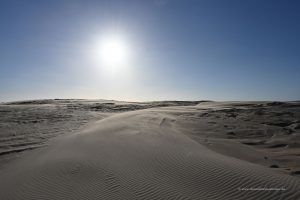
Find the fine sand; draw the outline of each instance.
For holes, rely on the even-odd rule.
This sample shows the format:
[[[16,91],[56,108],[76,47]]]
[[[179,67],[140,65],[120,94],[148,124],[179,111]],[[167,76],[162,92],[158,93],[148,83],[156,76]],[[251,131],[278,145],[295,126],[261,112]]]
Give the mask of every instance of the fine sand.
[[[300,153],[300,102],[281,102],[158,102],[132,103],[108,101],[60,100],[36,101],[18,102],[0,105],[0,146],[2,163],[0,170],[0,200],[26,199],[172,199],[229,199],[270,199],[295,200],[300,199],[300,180],[298,176],[300,169],[299,157]]]

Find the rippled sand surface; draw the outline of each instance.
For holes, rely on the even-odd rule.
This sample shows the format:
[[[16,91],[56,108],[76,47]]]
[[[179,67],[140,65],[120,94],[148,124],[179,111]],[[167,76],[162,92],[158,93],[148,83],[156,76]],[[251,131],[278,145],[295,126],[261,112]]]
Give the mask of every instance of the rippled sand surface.
[[[177,101],[136,103],[107,101],[67,100],[44,100],[9,103],[0,105],[0,146],[2,163],[0,173],[0,199],[300,199],[299,161],[300,113],[300,102],[175,102]]]

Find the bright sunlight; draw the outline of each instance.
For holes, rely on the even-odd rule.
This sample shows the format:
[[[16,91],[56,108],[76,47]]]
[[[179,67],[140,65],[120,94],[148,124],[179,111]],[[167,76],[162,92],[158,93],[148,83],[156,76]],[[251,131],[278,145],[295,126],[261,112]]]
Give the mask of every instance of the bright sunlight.
[[[109,36],[111,37],[104,38],[99,45],[98,50],[99,50],[98,55],[99,55],[102,62],[105,66],[112,67],[119,67],[124,66],[127,64],[129,57],[129,51],[128,46],[125,40],[118,36]]]

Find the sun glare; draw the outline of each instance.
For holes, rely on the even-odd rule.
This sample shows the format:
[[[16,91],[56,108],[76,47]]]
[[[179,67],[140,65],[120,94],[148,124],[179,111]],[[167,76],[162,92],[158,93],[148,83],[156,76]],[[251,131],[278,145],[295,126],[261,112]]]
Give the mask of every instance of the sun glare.
[[[120,66],[124,66],[128,60],[129,53],[128,48],[128,47],[125,41],[119,37],[115,36],[110,36],[112,37],[105,38],[101,43],[99,48],[100,52],[100,58],[103,64],[107,66],[113,67]]]

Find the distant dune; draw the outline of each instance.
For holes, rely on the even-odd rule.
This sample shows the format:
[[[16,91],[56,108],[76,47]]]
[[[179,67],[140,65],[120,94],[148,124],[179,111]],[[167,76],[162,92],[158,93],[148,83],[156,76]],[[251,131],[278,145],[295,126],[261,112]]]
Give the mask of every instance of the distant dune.
[[[235,102],[185,101],[146,102],[140,103],[130,102],[60,99],[15,102],[0,104],[0,200],[26,199],[164,199],[220,199],[224,200],[241,199],[282,199],[300,200],[300,102]]]

